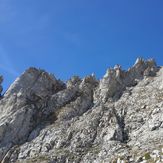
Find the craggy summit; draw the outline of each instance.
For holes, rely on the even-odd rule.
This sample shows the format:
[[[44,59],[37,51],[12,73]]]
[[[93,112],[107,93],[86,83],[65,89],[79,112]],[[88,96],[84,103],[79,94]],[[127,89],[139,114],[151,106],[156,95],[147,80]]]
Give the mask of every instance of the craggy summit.
[[[158,67],[153,59],[145,60],[138,58],[133,66],[126,71],[121,69],[121,65],[117,65],[113,68],[109,69],[101,80],[97,80],[93,74],[82,79],[78,76],[74,76],[65,83],[57,79],[51,74],[39,69],[33,68],[29,68],[19,77],[15,81],[3,95],[1,85],[4,78],[0,77],[0,162],[3,163],[140,163],[151,163],[155,162],[159,163],[163,162],[163,67]]]

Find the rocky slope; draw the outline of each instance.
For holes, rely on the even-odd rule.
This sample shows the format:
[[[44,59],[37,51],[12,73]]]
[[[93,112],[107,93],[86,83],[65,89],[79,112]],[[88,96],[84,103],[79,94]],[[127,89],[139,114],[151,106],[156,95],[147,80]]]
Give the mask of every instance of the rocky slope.
[[[163,162],[163,67],[158,67],[154,60],[149,60],[137,59],[136,63],[127,71],[122,70],[120,66],[116,65],[113,69],[108,69],[105,75],[100,81],[96,79],[94,75],[88,76],[82,79],[76,76],[73,77],[65,83],[57,79],[52,75],[42,70],[34,68],[29,68],[18,78],[15,81],[0,99],[0,159],[1,163],[90,163],[115,163],[140,162],[144,163]],[[2,77],[0,77],[0,85],[2,82]],[[0,91],[2,93],[2,86],[0,86]]]

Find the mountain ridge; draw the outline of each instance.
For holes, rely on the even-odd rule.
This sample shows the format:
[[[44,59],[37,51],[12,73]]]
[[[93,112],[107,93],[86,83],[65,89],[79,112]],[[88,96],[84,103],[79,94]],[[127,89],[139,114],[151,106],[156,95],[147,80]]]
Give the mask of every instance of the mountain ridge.
[[[117,65],[113,68],[108,69],[102,80],[97,80],[93,74],[85,77],[82,80],[79,76],[74,76],[65,83],[43,70],[34,68],[29,68],[19,77],[14,82],[0,99],[0,161],[3,163],[29,163],[34,162],[43,163],[67,163],[72,162],[76,163],[80,162],[86,163],[92,162],[96,163],[103,162],[115,162],[119,163],[130,162],[134,162],[163,161],[163,108],[163,68],[157,65],[153,59],[145,60],[138,58],[133,66],[126,71],[121,69],[121,65]],[[0,85],[3,82],[2,77],[0,77]],[[0,87],[0,94],[2,91],[2,85]]]

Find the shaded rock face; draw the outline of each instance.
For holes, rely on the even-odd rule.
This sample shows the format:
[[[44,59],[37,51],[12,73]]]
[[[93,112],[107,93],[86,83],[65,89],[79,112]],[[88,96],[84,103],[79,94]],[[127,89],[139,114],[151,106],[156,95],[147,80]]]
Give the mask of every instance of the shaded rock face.
[[[119,163],[128,162],[139,162],[156,161],[160,162],[163,161],[162,151],[163,149],[163,68],[157,66],[154,60],[144,60],[139,57],[133,67],[126,71],[122,70],[120,66],[116,65],[113,69],[108,69],[105,75],[99,82],[93,74],[82,79],[77,76],[73,77],[65,83],[57,79],[52,75],[42,70],[34,68],[29,68],[18,78],[15,81],[0,99],[0,161],[3,163],[30,163],[34,162],[43,163],[84,163],[115,162]],[[2,91],[2,77],[0,77],[0,94]]]
[[[0,78],[0,97],[3,90],[2,85],[1,85],[3,81],[3,77],[1,75]]]

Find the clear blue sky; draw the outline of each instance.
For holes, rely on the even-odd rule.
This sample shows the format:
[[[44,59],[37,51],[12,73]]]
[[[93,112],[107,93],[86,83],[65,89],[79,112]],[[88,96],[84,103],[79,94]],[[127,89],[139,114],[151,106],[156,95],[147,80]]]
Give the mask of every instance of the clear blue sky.
[[[102,77],[108,67],[112,67],[119,62],[125,69],[132,65],[137,57],[141,56],[145,58],[155,58],[159,65],[163,65],[163,0],[0,0],[0,72],[5,78],[4,84],[5,90],[11,82],[26,69],[31,66],[39,67],[55,74],[56,77],[65,80],[76,74],[82,76],[95,72],[98,78]]]

